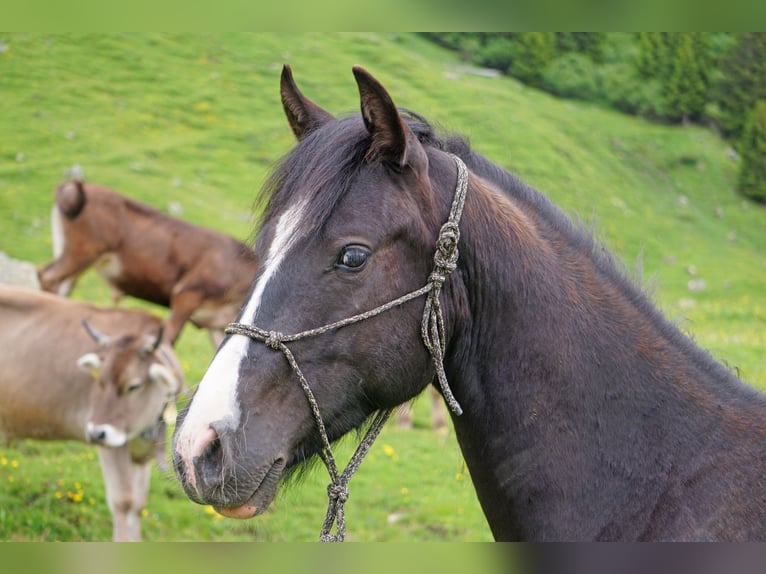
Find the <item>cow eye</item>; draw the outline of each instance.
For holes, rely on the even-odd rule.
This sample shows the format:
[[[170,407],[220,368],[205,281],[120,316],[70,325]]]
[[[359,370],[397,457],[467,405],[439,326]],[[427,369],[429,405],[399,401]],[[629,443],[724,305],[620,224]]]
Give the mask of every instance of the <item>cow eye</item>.
[[[143,385],[143,381],[141,380],[134,380],[127,388],[127,393],[131,393],[137,390]]]
[[[362,269],[366,263],[371,253],[369,249],[361,245],[356,244],[352,244],[343,247],[339,253],[335,262],[335,267],[347,271],[358,271]]]

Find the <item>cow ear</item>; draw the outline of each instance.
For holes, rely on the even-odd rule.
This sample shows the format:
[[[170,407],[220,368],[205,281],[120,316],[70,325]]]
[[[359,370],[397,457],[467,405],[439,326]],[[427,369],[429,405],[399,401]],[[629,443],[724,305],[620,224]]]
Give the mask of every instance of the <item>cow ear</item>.
[[[284,65],[281,76],[280,93],[284,109],[290,126],[297,139],[300,141],[313,131],[327,122],[335,119],[332,115],[304,96],[294,82],[290,65]]]
[[[399,170],[407,166],[421,170],[426,164],[426,155],[417,137],[401,117],[391,97],[382,85],[362,67],[356,66],[352,69],[359,88],[361,112],[366,127],[372,139],[366,158],[369,162],[383,162]]]
[[[101,364],[101,358],[95,353],[91,352],[80,357],[77,361],[77,365],[79,369],[92,375],[94,379],[98,377]]]
[[[176,395],[182,390],[182,383],[173,373],[169,368],[164,365],[157,363],[153,363],[149,369],[149,378],[156,383],[161,384],[166,386],[170,394]]]
[[[158,333],[155,337],[145,336],[145,343],[140,349],[141,355],[145,356],[149,356],[154,354],[157,350],[162,340],[164,332],[164,324],[160,324],[158,331]]]

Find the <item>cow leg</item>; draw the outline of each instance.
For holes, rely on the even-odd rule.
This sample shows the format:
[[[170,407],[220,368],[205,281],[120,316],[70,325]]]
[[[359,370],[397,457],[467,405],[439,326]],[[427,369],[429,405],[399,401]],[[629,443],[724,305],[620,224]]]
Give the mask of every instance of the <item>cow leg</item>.
[[[151,468],[150,463],[137,464],[132,462],[128,447],[124,446],[117,448],[99,448],[99,457],[105,484],[107,501],[112,517],[113,529],[112,540],[116,542],[141,540],[141,528],[140,524],[141,514],[146,505],[148,497],[149,483]]]
[[[64,296],[68,296],[71,292],[79,275],[93,262],[91,261],[77,261],[70,260],[66,256],[38,268],[38,280],[42,290]]]
[[[431,421],[433,429],[439,431],[447,427],[446,411],[442,396],[433,385],[429,385],[428,391],[431,401]]]
[[[198,308],[204,299],[204,294],[200,291],[192,290],[175,291],[171,294],[170,305],[170,314],[167,321],[163,339],[173,345],[174,345],[181,332],[182,328],[189,319],[194,311]]]
[[[68,296],[74,287],[78,276],[94,262],[97,256],[82,254],[75,260],[67,250],[67,240],[61,213],[58,206],[53,206],[51,214],[51,226],[54,261],[38,268],[38,280],[42,290],[55,293],[64,296]]]
[[[441,430],[446,428],[447,424],[445,408],[442,397],[433,385],[429,385],[427,391],[429,398],[431,409],[431,425],[434,430]],[[412,404],[408,403],[399,408],[396,418],[396,428],[409,429],[413,428],[413,419]]]
[[[411,401],[405,404],[400,406],[397,412],[396,417],[396,427],[403,429],[409,429],[413,428],[413,417],[412,406]]]

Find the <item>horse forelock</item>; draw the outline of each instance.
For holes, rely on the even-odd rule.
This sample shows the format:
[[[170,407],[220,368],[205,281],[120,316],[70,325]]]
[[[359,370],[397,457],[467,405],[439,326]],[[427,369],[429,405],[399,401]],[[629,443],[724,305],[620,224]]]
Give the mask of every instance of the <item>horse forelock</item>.
[[[369,144],[369,138],[360,117],[351,117],[331,122],[311,133],[297,144],[277,165],[256,199],[256,204],[263,206],[263,222],[270,220],[297,202],[305,202],[306,208],[303,214],[302,228],[307,234],[315,233],[323,227],[338,204],[347,193],[356,173],[363,166],[364,155]]]
[[[338,204],[347,195],[356,174],[364,167],[371,140],[360,115],[352,115],[328,123],[311,133],[298,143],[277,165],[256,198],[256,205],[261,207],[262,223],[276,216],[301,198],[308,199],[302,229],[314,234],[323,227]],[[443,149],[446,145],[437,132],[425,118],[409,110],[400,109],[402,117],[423,145]]]

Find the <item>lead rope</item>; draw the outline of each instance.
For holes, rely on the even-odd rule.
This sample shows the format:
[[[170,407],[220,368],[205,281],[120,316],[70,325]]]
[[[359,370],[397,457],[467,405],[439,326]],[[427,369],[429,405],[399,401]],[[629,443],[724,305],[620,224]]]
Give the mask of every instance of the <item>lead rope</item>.
[[[231,323],[225,330],[226,335],[239,334],[264,343],[267,347],[282,352],[297,377],[310,405],[323,444],[320,456],[328,471],[331,481],[327,488],[328,508],[320,535],[320,542],[339,542],[345,539],[345,516],[344,505],[348,498],[348,483],[361,463],[391,414],[392,409],[378,411],[366,433],[343,472],[339,473],[318,404],[308,383],[292,353],[285,343],[316,336],[373,317],[408,301],[427,294],[421,326],[421,335],[425,346],[432,358],[441,390],[448,406],[458,417],[463,411],[450,389],[444,369],[443,360],[446,344],[443,315],[439,297],[445,279],[456,267],[458,257],[459,223],[466,197],[468,176],[466,167],[460,158],[453,156],[458,170],[456,188],[448,220],[441,228],[437,241],[433,270],[425,286],[369,311],[321,327],[290,335],[239,323]],[[336,535],[331,534],[332,524],[336,524]]]

